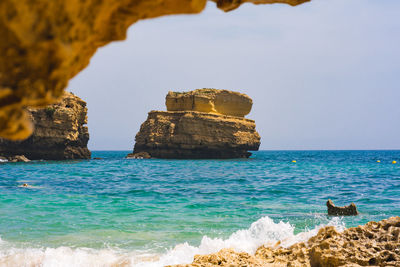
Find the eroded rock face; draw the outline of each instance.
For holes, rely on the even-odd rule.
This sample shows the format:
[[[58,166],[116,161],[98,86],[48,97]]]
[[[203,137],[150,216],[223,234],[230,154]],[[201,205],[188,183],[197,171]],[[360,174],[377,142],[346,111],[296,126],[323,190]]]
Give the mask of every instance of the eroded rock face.
[[[13,163],[16,162],[30,162],[30,160],[23,155],[16,155],[14,156],[7,156],[9,157],[0,156],[0,163],[9,162]]]
[[[150,159],[151,157],[149,153],[145,152],[140,152],[136,153],[131,153],[126,156],[127,159]]]
[[[370,222],[365,225],[347,229],[341,233],[336,231],[334,227],[330,226],[320,229],[317,235],[311,238],[306,242],[297,243],[288,248],[284,248],[277,246],[273,248],[261,246],[256,252],[254,256],[247,253],[238,253],[232,250],[224,249],[217,253],[208,255],[196,255],[192,264],[176,265],[180,267],[217,266],[310,266],[320,267],[325,266],[333,267],[344,266],[400,266],[400,217],[394,217],[378,222]]]
[[[248,157],[252,154],[247,150],[258,150],[260,143],[260,137],[255,128],[255,121],[243,118],[201,112],[189,111],[166,112],[160,111],[151,111],[148,116],[147,120],[143,123],[139,132],[136,136],[136,141],[134,149],[134,153],[145,152],[156,158],[191,158],[195,159],[204,158],[243,158]]]
[[[202,89],[184,93],[169,92],[166,98],[167,109],[172,111],[150,111],[147,119],[142,125],[136,136],[136,141],[132,157],[142,152],[148,153],[151,157],[160,158],[242,158],[248,157],[252,154],[247,150],[258,150],[260,143],[260,137],[256,130],[254,121],[239,116],[223,115],[222,113],[246,114],[251,110],[252,100],[246,95],[226,90]],[[237,113],[234,108],[235,104],[239,108]],[[247,112],[243,111],[245,106]]]
[[[11,141],[0,138],[0,155],[8,157],[12,157],[18,155],[24,155],[30,159],[52,159],[56,160],[69,159],[86,159],[90,158],[91,154],[87,147],[89,136],[88,129],[85,125],[87,122],[87,113],[86,102],[71,93],[65,92],[61,102],[41,109],[32,109],[28,110],[28,115],[35,125],[35,130],[32,136],[23,141]]]
[[[226,115],[243,117],[248,114],[251,110],[253,102],[251,98],[244,94],[227,90],[207,89],[198,89],[190,92],[169,92],[166,97],[166,105],[168,111],[196,111]]]
[[[1,0],[0,6],[0,136],[14,140],[25,139],[32,133],[33,129],[29,114],[24,108],[29,107],[42,107],[59,101],[69,80],[87,66],[91,58],[98,48],[107,44],[112,41],[125,39],[127,28],[134,23],[140,20],[171,14],[198,13],[202,11],[206,4],[206,0],[106,0],[102,1],[94,0],[43,0],[39,1],[29,0]],[[310,0],[214,0],[219,8],[227,11],[237,8],[243,3],[248,2],[257,4],[268,3],[284,3],[296,5]]]

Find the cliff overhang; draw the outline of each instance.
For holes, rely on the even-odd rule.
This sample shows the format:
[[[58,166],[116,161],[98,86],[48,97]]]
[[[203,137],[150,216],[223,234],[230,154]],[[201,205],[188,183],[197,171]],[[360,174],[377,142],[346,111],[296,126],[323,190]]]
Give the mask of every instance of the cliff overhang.
[[[187,14],[200,13],[205,7],[207,0],[107,0],[103,1],[91,0],[84,1],[50,0],[37,1],[27,0],[1,0],[0,5],[0,34],[1,38],[0,47],[0,137],[16,140],[26,139],[32,132],[33,126],[26,108],[31,107],[39,108],[59,101],[69,80],[87,66],[97,49],[113,41],[124,40],[129,26],[140,20],[175,14]],[[213,0],[221,10],[228,11],[238,8],[243,3],[265,4],[280,3],[297,5],[310,0]]]

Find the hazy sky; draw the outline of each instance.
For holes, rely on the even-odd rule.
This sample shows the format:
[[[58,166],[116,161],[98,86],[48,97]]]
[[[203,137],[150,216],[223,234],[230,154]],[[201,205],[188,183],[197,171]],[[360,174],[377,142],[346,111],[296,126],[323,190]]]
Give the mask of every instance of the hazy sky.
[[[129,29],[127,40],[111,44],[98,50],[90,65],[70,82],[68,90],[74,92],[88,103],[89,148],[94,150],[133,149],[135,135],[151,110],[165,110],[165,96],[169,90],[186,91],[204,87],[233,90],[248,94],[253,100],[253,109],[247,117],[256,120],[257,129],[261,136],[261,149],[400,149],[400,0],[315,0],[296,7],[281,4],[259,5],[245,4],[235,11],[225,13],[217,9],[214,3],[209,3],[203,14],[168,16],[136,23]]]

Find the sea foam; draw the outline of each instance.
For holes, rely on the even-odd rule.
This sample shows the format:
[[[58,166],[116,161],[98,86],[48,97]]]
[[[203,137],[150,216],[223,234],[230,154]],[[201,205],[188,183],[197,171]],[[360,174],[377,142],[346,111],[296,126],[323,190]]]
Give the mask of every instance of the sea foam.
[[[335,226],[340,231],[345,229],[344,224],[338,217],[325,224],[321,224],[313,229],[294,234],[294,228],[289,222],[283,222],[275,223],[270,217],[263,217],[250,225],[249,229],[239,230],[234,233],[227,239],[203,237],[198,247],[186,243],[178,244],[172,249],[163,254],[156,254],[140,251],[127,251],[116,249],[102,249],[80,248],[61,247],[55,248],[14,248],[11,243],[0,240],[0,266],[34,266],[53,267],[76,266],[116,266],[121,265],[125,266],[154,267],[176,264],[191,263],[195,254],[208,254],[217,252],[224,248],[231,248],[238,252],[245,252],[253,254],[257,248],[263,245],[275,245],[279,240],[281,246],[288,247],[298,242],[305,241],[316,234],[320,228],[329,225]]]

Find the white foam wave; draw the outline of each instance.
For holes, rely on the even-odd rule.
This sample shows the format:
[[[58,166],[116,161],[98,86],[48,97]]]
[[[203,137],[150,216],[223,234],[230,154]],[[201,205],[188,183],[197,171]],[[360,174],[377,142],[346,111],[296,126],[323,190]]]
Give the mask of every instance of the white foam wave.
[[[305,241],[316,234],[321,227],[328,225],[333,225],[340,231],[344,229],[344,224],[340,219],[336,218],[330,221],[326,224],[322,224],[311,230],[308,230],[295,235],[294,228],[291,224],[283,222],[275,223],[268,217],[263,217],[255,222],[247,229],[238,231],[234,233],[227,239],[203,237],[199,246],[192,246],[187,243],[179,244],[164,254],[158,255],[137,251],[128,252],[114,249],[105,249],[99,250],[87,248],[72,248],[68,247],[50,248],[13,248],[8,246],[4,246],[5,242],[0,240],[0,266],[34,266],[53,267],[76,266],[124,266],[155,267],[175,264],[192,263],[195,254],[208,254],[217,252],[224,248],[231,248],[238,252],[243,252],[254,253],[259,246],[264,245],[275,245],[279,240],[282,246],[287,247],[295,243]]]

